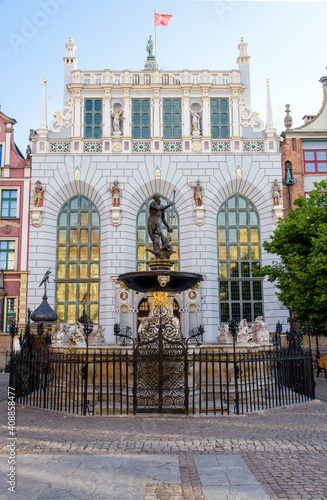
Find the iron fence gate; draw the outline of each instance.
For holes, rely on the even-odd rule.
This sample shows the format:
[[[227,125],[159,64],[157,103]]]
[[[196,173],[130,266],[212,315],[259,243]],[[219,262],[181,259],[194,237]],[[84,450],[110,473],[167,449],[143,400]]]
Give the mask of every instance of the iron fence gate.
[[[133,399],[134,413],[149,413],[153,412],[164,413],[188,413],[188,350],[181,338],[180,339],[172,328],[167,336],[167,330],[163,330],[161,322],[159,318],[155,318],[155,322],[159,320],[157,325],[153,329],[153,337],[149,340],[143,340],[141,336],[139,341],[134,347],[134,372]]]

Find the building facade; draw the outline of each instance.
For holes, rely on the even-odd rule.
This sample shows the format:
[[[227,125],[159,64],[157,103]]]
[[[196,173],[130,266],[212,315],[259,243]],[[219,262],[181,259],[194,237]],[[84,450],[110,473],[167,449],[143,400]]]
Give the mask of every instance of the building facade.
[[[205,342],[215,342],[218,333],[217,326],[233,318],[239,321],[244,318],[251,324],[258,315],[264,317],[270,331],[274,331],[277,319],[286,324],[286,312],[278,301],[272,284],[254,277],[251,270],[271,262],[272,257],[265,253],[261,244],[274,230],[277,218],[283,214],[282,197],[277,194],[274,205],[272,191],[274,184],[282,186],[280,140],[273,125],[269,88],[267,84],[267,118],[265,124],[251,107],[250,76],[250,59],[244,39],[238,45],[237,69],[227,71],[158,71],[151,48],[143,71],[84,71],[77,69],[76,47],[72,39],[66,44],[64,94],[64,106],[47,125],[45,81],[40,127],[30,136],[33,162],[32,193],[38,180],[42,190],[42,207],[32,198],[29,297],[31,310],[41,303],[40,279],[50,266],[52,279],[48,289],[49,302],[56,310],[60,322],[73,324],[86,312],[96,324],[103,326],[107,342],[114,342],[113,327],[116,322],[137,330],[139,317],[147,315],[148,305],[144,295],[123,288],[116,277],[123,272],[147,269],[149,239],[146,230],[147,208],[155,192],[159,193],[163,204],[175,199],[175,209],[166,211],[166,218],[173,230],[172,237],[174,269],[201,273],[204,277],[201,287],[175,296],[174,309],[185,332],[200,324],[205,325]]]
[[[0,212],[0,342],[1,353],[10,346],[9,327],[14,320],[21,326],[25,324],[27,309],[28,248],[31,168],[29,158],[25,160],[15,144],[13,138],[13,129],[16,121],[0,111],[0,199],[1,203]]]
[[[292,128],[292,119],[290,115],[290,105],[286,105],[286,112],[285,123],[286,129],[282,134],[283,141],[281,149],[282,153],[282,162],[284,182],[283,185],[283,193],[285,210],[294,209],[294,201],[299,195],[306,196],[314,187],[313,183],[326,180],[327,174],[327,76],[320,78],[323,88],[323,102],[320,111],[315,115],[306,115],[303,117],[304,123],[298,127]]]

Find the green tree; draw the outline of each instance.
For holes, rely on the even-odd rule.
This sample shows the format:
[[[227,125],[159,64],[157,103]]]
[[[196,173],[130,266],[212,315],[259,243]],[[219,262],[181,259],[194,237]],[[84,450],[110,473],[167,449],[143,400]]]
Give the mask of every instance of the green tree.
[[[264,266],[260,271],[253,270],[254,274],[268,277],[269,281],[274,282],[279,290],[276,295],[287,308],[291,307],[295,318],[303,326],[308,320],[313,325],[315,335],[327,335],[327,180],[319,183],[314,183],[315,189],[311,191],[308,198],[300,196],[294,203],[298,208],[289,212],[287,218],[281,220],[269,241],[263,243],[265,250],[278,256],[278,260],[274,261],[271,265]]]

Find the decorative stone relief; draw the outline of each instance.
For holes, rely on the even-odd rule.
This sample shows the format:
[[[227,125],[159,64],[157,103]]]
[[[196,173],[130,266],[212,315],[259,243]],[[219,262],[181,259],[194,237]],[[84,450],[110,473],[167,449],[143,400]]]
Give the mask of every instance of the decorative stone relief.
[[[243,144],[243,151],[254,152],[264,152],[264,142],[262,141],[244,141]]]
[[[241,105],[241,118],[242,120],[241,125],[244,127],[251,127],[254,133],[255,132],[256,133],[260,132],[264,130],[264,123],[259,117],[259,113],[255,111],[254,111],[248,106],[246,104],[244,99],[241,99],[240,103]]]
[[[54,133],[59,133],[62,127],[66,127],[67,128],[72,125],[71,121],[72,117],[71,109],[67,106],[66,106],[62,108],[60,112],[55,112],[54,115],[55,118],[51,121],[49,125],[49,129]]]
[[[178,141],[164,141],[164,152],[168,152],[166,153],[173,152],[182,152],[182,142]]]
[[[52,153],[70,153],[71,151],[71,143],[69,142],[50,142],[49,148],[49,152]]]
[[[91,153],[102,152],[102,143],[100,142],[84,142],[83,147],[83,151],[86,152]]]
[[[230,142],[228,141],[212,141],[211,145],[212,149],[212,152],[226,152],[230,151]]]
[[[0,220],[0,227],[6,228],[4,227],[8,225],[9,225],[7,221],[5,220]],[[12,221],[10,221],[10,226],[16,227],[18,228],[20,227],[20,223]]]
[[[150,141],[133,141],[132,144],[132,152],[136,152],[140,153],[147,152],[151,152],[151,150]]]
[[[193,151],[197,152],[201,151],[202,147],[202,146],[200,142],[194,142],[192,145],[192,147]]]

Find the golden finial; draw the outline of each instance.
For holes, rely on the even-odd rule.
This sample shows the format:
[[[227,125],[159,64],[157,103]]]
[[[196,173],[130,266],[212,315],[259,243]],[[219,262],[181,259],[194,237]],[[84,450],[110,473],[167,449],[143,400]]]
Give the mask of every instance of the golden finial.
[[[71,36],[69,39],[69,42],[73,42],[73,38]]]
[[[266,82],[269,86],[269,79],[267,79]]]
[[[45,85],[47,83],[47,79],[45,77],[43,81],[44,83]]]
[[[244,42],[244,37],[242,37],[241,40],[241,42]]]

